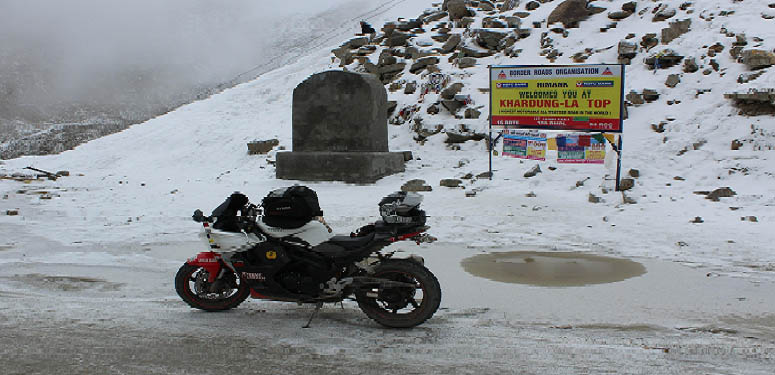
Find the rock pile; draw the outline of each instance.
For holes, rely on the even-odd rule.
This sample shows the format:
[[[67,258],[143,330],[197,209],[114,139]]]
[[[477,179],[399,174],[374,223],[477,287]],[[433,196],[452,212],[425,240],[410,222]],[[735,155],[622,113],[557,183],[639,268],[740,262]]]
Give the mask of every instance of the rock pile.
[[[741,115],[755,116],[762,115],[775,115],[775,89],[772,88],[768,89],[752,89],[745,93],[730,93],[724,94],[725,98],[733,100],[735,104],[740,110]]]

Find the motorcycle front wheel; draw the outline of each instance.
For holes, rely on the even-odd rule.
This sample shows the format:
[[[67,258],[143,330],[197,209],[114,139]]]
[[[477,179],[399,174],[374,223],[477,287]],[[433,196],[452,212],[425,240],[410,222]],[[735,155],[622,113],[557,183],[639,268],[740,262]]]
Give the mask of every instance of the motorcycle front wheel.
[[[243,282],[233,273],[228,274],[212,283],[208,282],[208,273],[205,269],[201,267],[184,264],[178,271],[175,278],[175,285],[178,295],[191,307],[207,311],[219,311],[228,310],[238,306],[241,303],[249,296],[250,290],[248,286]]]
[[[356,294],[356,299],[360,308],[367,316],[383,326],[394,328],[411,328],[424,322],[434,314],[440,305],[441,297],[441,289],[438,281],[432,273],[422,265],[410,260],[389,260],[377,266],[372,277],[412,284],[416,287],[402,287],[376,288],[369,290],[359,290]]]

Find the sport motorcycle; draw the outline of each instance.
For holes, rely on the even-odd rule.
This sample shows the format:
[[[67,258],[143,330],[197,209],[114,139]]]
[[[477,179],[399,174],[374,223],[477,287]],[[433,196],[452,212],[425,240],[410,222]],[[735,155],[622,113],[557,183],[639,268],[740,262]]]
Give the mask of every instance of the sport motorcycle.
[[[399,241],[431,242],[436,239],[427,234],[426,215],[420,207],[422,196],[416,193],[397,192],[384,197],[379,203],[380,220],[357,229],[348,236],[331,236],[332,231],[323,218],[316,193],[308,187],[295,185],[270,192],[259,205],[252,204],[244,194],[236,192],[229,197],[208,216],[196,209],[192,218],[202,225],[200,236],[209,249],[187,260],[175,275],[175,287],[179,296],[191,307],[207,311],[221,311],[235,308],[247,298],[315,304],[315,309],[304,328],[308,327],[323,303],[336,303],[352,298],[367,316],[383,326],[398,328],[414,327],[431,318],[438,308],[441,300],[441,288],[435,275],[424,266],[424,258],[414,255],[400,259],[384,248]]]

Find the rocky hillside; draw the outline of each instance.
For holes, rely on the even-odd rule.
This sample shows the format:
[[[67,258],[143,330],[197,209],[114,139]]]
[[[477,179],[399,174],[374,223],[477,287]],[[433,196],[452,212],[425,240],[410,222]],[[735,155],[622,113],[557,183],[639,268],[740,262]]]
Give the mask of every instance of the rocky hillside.
[[[717,122],[737,112],[743,116],[769,116],[775,113],[775,75],[770,68],[775,62],[773,31],[775,27],[775,2],[722,0],[700,1],[591,1],[581,0],[501,1],[445,0],[413,18],[402,19],[383,25],[378,35],[355,37],[332,51],[335,61],[344,69],[373,74],[383,81],[391,94],[391,124],[411,126],[418,142],[443,130],[450,144],[480,136],[460,134],[483,132],[488,106],[488,82],[486,72],[488,65],[619,63],[627,65],[627,106],[655,113],[707,114],[709,107],[737,108],[722,111]],[[728,148],[772,149],[774,143],[766,131],[756,131],[757,124],[751,135],[724,140]],[[666,132],[678,131],[683,126],[667,116],[653,116],[649,124],[633,124],[629,126],[651,127],[657,137],[669,142]],[[703,100],[682,100],[687,95]],[[746,117],[733,117],[746,122]],[[686,150],[696,148],[687,144]]]

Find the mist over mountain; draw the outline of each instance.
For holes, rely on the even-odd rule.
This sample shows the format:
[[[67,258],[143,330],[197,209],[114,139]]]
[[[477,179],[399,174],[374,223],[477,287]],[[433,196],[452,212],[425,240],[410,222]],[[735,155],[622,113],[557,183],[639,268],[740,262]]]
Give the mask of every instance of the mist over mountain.
[[[357,27],[357,22],[340,16],[346,14],[356,18],[379,2],[372,0],[298,1],[286,3],[254,2],[219,2],[176,0],[166,1],[72,0],[64,2],[36,0],[28,1],[0,0],[0,154],[0,158],[11,158],[26,154],[59,152],[85,141],[145,120],[274,68],[307,46],[339,27]]]

